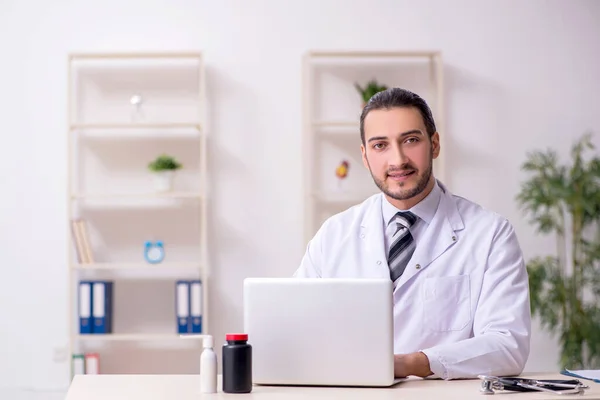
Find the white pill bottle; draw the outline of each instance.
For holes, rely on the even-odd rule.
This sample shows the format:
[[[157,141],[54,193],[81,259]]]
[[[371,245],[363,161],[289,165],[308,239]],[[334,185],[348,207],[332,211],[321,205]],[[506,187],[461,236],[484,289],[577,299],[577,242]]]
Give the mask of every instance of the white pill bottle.
[[[217,393],[217,357],[213,347],[213,337],[210,335],[205,335],[203,339],[203,351],[200,358],[200,393]]]

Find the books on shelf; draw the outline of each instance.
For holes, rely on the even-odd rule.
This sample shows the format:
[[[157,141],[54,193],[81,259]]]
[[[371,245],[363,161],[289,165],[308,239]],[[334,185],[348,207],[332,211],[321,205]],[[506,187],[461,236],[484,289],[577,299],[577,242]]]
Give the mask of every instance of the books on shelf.
[[[197,334],[202,333],[202,282],[199,280],[178,280],[176,283],[176,299],[175,299],[177,326],[177,332],[180,334]]]
[[[78,218],[74,219],[71,219],[71,230],[76,252],[78,261],[81,264],[89,264],[94,263],[94,259],[91,247],[89,234],[86,222],[85,220]]]
[[[79,284],[79,305],[78,309],[79,315],[79,330],[80,334],[105,334],[112,333],[113,311],[113,289],[114,283],[111,281],[81,281]]]
[[[93,374],[100,374],[100,357],[98,353],[90,352],[86,353],[77,353],[72,355],[72,376],[76,375]]]

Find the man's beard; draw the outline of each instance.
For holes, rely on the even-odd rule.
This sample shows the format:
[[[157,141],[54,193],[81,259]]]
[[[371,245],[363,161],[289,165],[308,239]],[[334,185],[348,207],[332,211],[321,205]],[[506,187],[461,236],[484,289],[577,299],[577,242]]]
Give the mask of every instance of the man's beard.
[[[415,187],[411,189],[402,190],[401,187],[395,188],[397,190],[392,191],[386,181],[387,177],[382,180],[376,178],[371,171],[371,175],[376,185],[384,194],[393,199],[398,200],[406,200],[414,197],[424,191],[432,175],[433,159],[431,158],[427,168],[419,178]],[[419,177],[417,169],[407,165],[407,166],[400,168],[403,170],[412,170]]]

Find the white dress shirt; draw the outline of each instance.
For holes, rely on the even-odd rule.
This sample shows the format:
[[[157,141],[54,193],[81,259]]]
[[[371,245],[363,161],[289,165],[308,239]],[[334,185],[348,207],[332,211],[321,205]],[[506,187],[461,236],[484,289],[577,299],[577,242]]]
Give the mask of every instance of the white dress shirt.
[[[384,196],[382,203],[383,228],[385,232],[385,248],[388,250],[392,242],[392,238],[397,227],[391,223],[396,213],[409,211],[413,213],[417,218],[416,222],[410,227],[410,232],[413,237],[416,246],[419,246],[420,240],[423,236],[427,228],[433,219],[437,210],[442,191],[436,181],[433,189],[423,200],[408,210],[401,210],[392,205]]]

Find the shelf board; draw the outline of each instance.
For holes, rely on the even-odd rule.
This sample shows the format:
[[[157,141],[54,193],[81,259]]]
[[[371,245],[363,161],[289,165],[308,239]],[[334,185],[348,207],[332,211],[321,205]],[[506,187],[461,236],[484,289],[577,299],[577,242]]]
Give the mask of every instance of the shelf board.
[[[169,59],[178,58],[195,58],[199,59],[202,57],[202,53],[196,52],[152,52],[130,53],[121,52],[123,53],[72,53],[68,55],[71,60],[82,59],[138,59],[142,58],[161,59],[165,58]]]
[[[199,199],[203,198],[202,194],[194,192],[166,192],[162,193],[158,192],[152,193],[115,193],[111,194],[107,193],[106,194],[98,193],[77,193],[71,194],[71,198],[78,199],[151,199],[162,198],[173,199],[184,198]]]
[[[201,130],[201,125],[194,123],[178,123],[172,122],[174,123],[101,123],[79,124],[70,124],[70,130],[99,129],[109,130],[112,129],[180,129],[184,128],[189,129]]]
[[[177,129],[145,129],[135,130],[131,129],[87,130],[83,130],[78,134],[80,138],[88,140],[147,140],[151,139],[166,140],[197,140],[202,138],[202,133],[200,130],[193,128],[179,128]]]
[[[206,271],[201,262],[173,262],[167,261],[157,264],[152,264],[143,261],[123,263],[115,262],[84,264],[71,264],[71,269],[75,275],[80,275],[79,279],[97,279],[116,280],[123,281],[127,280],[138,281],[161,281],[165,280],[170,281],[174,279],[185,279],[183,278],[196,279],[201,278],[205,275]]]
[[[323,120],[321,121],[315,121],[311,124],[316,127],[325,127],[340,128],[338,127],[347,128],[357,128],[360,126],[359,122],[355,121],[333,121]]]
[[[389,58],[418,57],[429,58],[440,55],[440,52],[435,50],[429,51],[409,51],[411,50],[403,51],[359,51],[342,50],[338,51],[325,51],[315,50],[307,53],[310,57],[321,58],[337,58],[341,57],[346,58]]]
[[[164,333],[160,334],[142,333],[114,333],[110,334],[76,334],[76,339],[83,341],[180,341],[182,340],[177,333]]]
[[[168,262],[156,264],[144,263],[121,263],[114,262],[110,263],[102,263],[80,264],[74,264],[72,268],[80,270],[137,270],[144,269],[155,270],[159,269],[163,270],[184,268],[185,269],[200,269],[200,264],[192,262]]]

